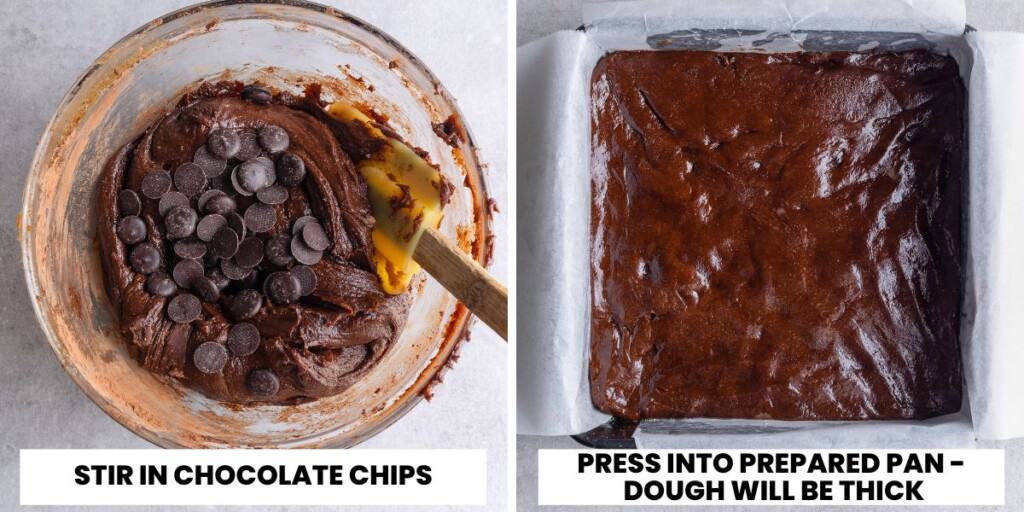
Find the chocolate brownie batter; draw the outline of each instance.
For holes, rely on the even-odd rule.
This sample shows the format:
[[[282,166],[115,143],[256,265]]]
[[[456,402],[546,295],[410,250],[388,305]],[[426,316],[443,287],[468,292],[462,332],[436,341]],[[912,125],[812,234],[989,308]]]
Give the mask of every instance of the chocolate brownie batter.
[[[961,409],[961,371],[958,338],[960,287],[960,226],[964,93],[954,59],[927,52],[768,54],[651,51],[612,53],[599,62],[592,79],[592,306],[590,379],[592,399],[598,409],[626,419],[700,417],[805,420],[921,419]]]
[[[301,98],[239,83],[205,84],[185,96],[177,107],[113,157],[102,178],[98,197],[100,249],[108,293],[120,318],[120,329],[132,355],[149,370],[174,377],[212,397],[231,402],[295,403],[339,393],[367,373],[397,340],[410,306],[407,295],[386,295],[372,269],[371,215],[366,187],[351,160],[373,152],[372,142],[325,116],[314,89]]]

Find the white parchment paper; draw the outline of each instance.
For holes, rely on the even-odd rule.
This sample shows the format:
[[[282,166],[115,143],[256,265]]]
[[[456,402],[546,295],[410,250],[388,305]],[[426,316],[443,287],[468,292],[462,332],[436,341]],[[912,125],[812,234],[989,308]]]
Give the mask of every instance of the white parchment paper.
[[[592,408],[588,381],[590,289],[589,243],[590,209],[588,81],[600,56],[614,50],[664,48],[728,51],[807,51],[930,48],[956,57],[969,92],[969,164],[967,185],[965,293],[962,341],[968,397],[961,413],[919,422],[800,422],[694,419],[643,422],[636,434],[638,445],[648,447],[774,446],[803,447],[854,446],[899,447],[968,446],[976,438],[1024,437],[1024,407],[1012,402],[1024,392],[1024,341],[1013,331],[1015,316],[1024,313],[1024,272],[1015,266],[1024,260],[1024,206],[1011,195],[1024,191],[1024,100],[1017,98],[1024,89],[1024,34],[972,33],[965,36],[963,0],[720,0],[646,1],[591,4],[584,11],[587,31],[560,32],[522,47],[518,52],[518,350],[518,433],[548,435],[578,434],[605,422],[609,417]]]

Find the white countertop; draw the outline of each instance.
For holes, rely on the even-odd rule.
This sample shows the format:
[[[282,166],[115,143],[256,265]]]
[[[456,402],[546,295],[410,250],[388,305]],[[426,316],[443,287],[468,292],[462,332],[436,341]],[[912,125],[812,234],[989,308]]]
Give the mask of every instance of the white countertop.
[[[517,45],[522,45],[556,31],[576,29],[582,22],[580,12],[582,4],[600,0],[518,0],[517,15]],[[517,492],[517,505],[519,510],[537,510],[537,449],[582,448],[570,437],[517,436],[518,487]],[[1024,0],[967,0],[967,24],[981,30],[997,30],[1024,31]],[[982,442],[981,448],[1005,448],[1006,478],[1006,510],[1024,510],[1024,439],[1005,442]],[[766,512],[789,510],[785,507],[687,507],[686,510],[753,510]],[[922,510],[914,507],[828,507],[827,511],[912,510]],[[643,510],[664,510],[664,507],[605,507],[600,510],[638,511]],[[579,510],[571,507],[543,507],[544,511]],[[963,507],[956,510],[994,510],[993,507]]]
[[[4,218],[0,259],[9,262],[0,272],[0,380],[0,510],[13,509],[18,497],[18,448],[148,448],[153,446],[111,420],[67,378],[37,325],[23,278],[16,226],[24,182],[39,137],[63,94],[88,64],[122,36],[158,16],[195,2],[188,0],[87,1],[36,0],[0,2],[0,154],[0,217]],[[380,27],[420,57],[456,98],[488,166],[489,189],[506,212],[507,112],[507,10],[505,0],[468,0],[436,2],[316,0],[339,8]],[[477,325],[459,360],[431,401],[422,403],[393,426],[360,446],[370,448],[486,448],[488,452],[488,509],[503,510],[506,496],[507,346],[484,326]],[[504,238],[500,236],[495,255],[495,273],[504,281],[507,256]],[[504,227],[504,212],[494,220],[496,226]]]

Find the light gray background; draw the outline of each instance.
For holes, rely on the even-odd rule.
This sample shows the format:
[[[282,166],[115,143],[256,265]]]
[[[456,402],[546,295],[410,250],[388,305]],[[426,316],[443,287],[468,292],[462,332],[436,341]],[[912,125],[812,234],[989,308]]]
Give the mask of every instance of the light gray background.
[[[6,219],[0,228],[0,291],[0,510],[14,509],[18,499],[18,449],[23,448],[150,448],[149,444],[109,418],[82,393],[63,372],[36,323],[22,275],[20,250],[16,240],[16,216],[20,210],[23,185],[38,138],[63,94],[88,65],[119,38],[152,19],[193,2],[188,0],[82,1],[38,0],[0,0],[0,218]],[[507,145],[507,5],[505,0],[456,0],[409,2],[401,0],[317,0],[335,6],[380,27],[420,57],[457,99],[488,165],[489,186],[505,213]],[[488,509],[506,510],[507,424],[507,346],[479,323],[453,370],[449,372],[431,402],[423,402],[389,429],[360,446],[368,448],[486,448],[488,453]],[[506,238],[501,233],[495,257],[495,274],[505,280]],[[503,213],[494,224],[504,231]]]
[[[581,23],[581,5],[601,0],[517,0],[517,45],[522,45],[556,31],[577,28]],[[580,448],[581,446],[568,437],[517,436],[517,457],[518,473],[517,502],[519,510],[537,510],[537,463],[536,450],[543,448]],[[967,0],[967,23],[980,30],[1001,30],[1024,31],[1024,0]],[[985,443],[982,447],[1006,448],[1006,506],[1001,510],[1024,510],[1024,439],[1000,443]],[[828,511],[898,510],[903,507],[830,507]],[[647,510],[665,510],[660,507],[621,507],[622,511]],[[756,511],[790,510],[783,507],[747,507]],[[579,510],[584,507],[544,507],[543,510]],[[722,507],[689,507],[685,510],[709,509],[714,510],[726,510]],[[958,510],[999,510],[995,507],[973,507]],[[615,507],[606,507],[601,510],[620,510]],[[921,508],[904,507],[908,510],[921,510]],[[726,507],[733,511],[741,508]],[[801,507],[808,510],[812,507]]]

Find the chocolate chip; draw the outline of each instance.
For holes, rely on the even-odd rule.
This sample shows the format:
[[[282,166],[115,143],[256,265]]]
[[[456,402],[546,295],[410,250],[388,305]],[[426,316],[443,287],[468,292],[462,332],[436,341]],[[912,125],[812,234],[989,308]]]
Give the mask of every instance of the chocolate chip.
[[[119,192],[117,202],[118,211],[121,216],[133,216],[141,214],[141,201],[138,195],[133,191],[129,189],[124,189]]]
[[[260,345],[261,339],[260,334],[256,326],[250,323],[245,322],[233,325],[230,329],[227,336],[227,345],[233,355],[240,357],[251,355],[257,351]]]
[[[197,278],[204,277],[204,268],[198,261],[188,259],[177,262],[172,271],[172,277],[179,287],[186,288],[191,288],[194,282]]]
[[[290,246],[292,255],[298,262],[307,265],[313,265],[321,260],[323,252],[312,249],[305,244],[299,236],[296,236],[292,238]]]
[[[250,230],[257,233],[261,233],[269,231],[274,225],[276,218],[276,213],[273,207],[262,203],[254,203],[246,209],[244,217],[245,226]]]
[[[174,184],[178,191],[191,198],[199,195],[207,187],[207,177],[204,171],[198,164],[187,162],[180,165],[176,170],[174,174]]]
[[[274,304],[281,305],[286,305],[297,301],[300,296],[300,285],[297,279],[289,271],[277,271],[268,276],[264,283],[264,293]]]
[[[241,195],[250,196],[254,193],[265,188],[271,184],[270,177],[264,164],[256,159],[250,159],[235,167],[232,173],[232,183],[234,187]]]
[[[200,372],[208,374],[214,374],[222,371],[227,361],[228,356],[227,351],[224,346],[219,343],[212,341],[201,343],[193,353],[193,362],[195,366]]]
[[[276,166],[272,159],[262,156],[255,158],[255,161],[263,164],[268,188],[277,182]]]
[[[276,395],[279,390],[279,381],[275,374],[270,369],[258,369],[253,371],[248,375],[246,385],[250,392],[257,396],[266,397],[270,397]]]
[[[161,170],[156,170],[146,175],[143,179],[141,185],[141,189],[144,196],[155,200],[159,198],[170,190],[172,183],[171,175],[167,171]]]
[[[235,156],[235,160],[246,161],[258,157],[261,151],[258,140],[258,136],[255,131],[247,130],[238,131],[241,143],[241,148]]]
[[[241,215],[234,213],[225,216],[228,220],[228,226],[235,231],[238,235],[240,240],[245,238],[247,233],[245,225],[244,220]]]
[[[268,125],[259,130],[259,141],[261,146],[268,152],[272,154],[278,153],[285,150],[289,147],[290,141],[288,133],[281,127],[274,125]]]
[[[210,153],[216,157],[226,160],[236,156],[241,148],[241,143],[239,135],[236,130],[223,128],[212,131],[209,135],[206,144]]]
[[[316,217],[310,216],[303,216],[296,220],[293,225],[292,230],[293,236],[300,236],[303,228],[310,222],[319,223],[319,221]]]
[[[210,214],[203,217],[199,222],[196,228],[196,234],[199,239],[205,242],[210,242],[213,238],[217,231],[226,226],[227,226],[227,220],[223,215],[217,214]]]
[[[216,231],[210,242],[210,253],[215,256],[224,259],[231,258],[237,252],[239,241],[238,235],[234,230],[229,227],[225,226]]]
[[[323,251],[331,244],[322,226],[318,223],[307,223],[302,230],[302,238],[306,245],[312,249],[318,251]]]
[[[206,206],[208,201],[212,198],[222,196],[226,196],[226,193],[221,190],[213,188],[202,193],[199,197],[197,201],[197,210],[201,212],[205,212]]]
[[[227,288],[230,284],[230,279],[226,277],[222,271],[218,267],[208,271],[206,276],[209,280],[215,284],[219,291],[222,291]]]
[[[191,294],[180,294],[172,299],[168,305],[167,310],[167,316],[173,321],[180,324],[187,324],[199,318],[202,310],[200,300],[195,296]]]
[[[211,153],[204,144],[196,150],[193,156],[193,162],[201,168],[205,174],[207,178],[214,178],[222,175],[227,166],[227,159],[219,158]]]
[[[239,245],[235,260],[239,266],[250,268],[256,267],[263,260],[264,254],[264,244],[261,239],[254,237],[249,237],[242,241]]]
[[[205,276],[196,277],[192,282],[192,288],[203,301],[209,303],[216,303],[220,296],[220,290],[214,282]]]
[[[242,267],[233,259],[229,258],[221,260],[220,268],[225,277],[233,281],[240,281],[245,279],[254,273],[252,268],[246,267]]]
[[[192,238],[175,241],[173,248],[174,253],[179,257],[184,259],[197,260],[203,258],[207,252],[207,247],[202,241]]]
[[[297,265],[290,270],[291,274],[295,277],[299,284],[299,293],[300,297],[308,296],[313,293],[316,287],[317,281],[316,275],[310,267],[301,265]]]
[[[150,274],[146,282],[146,288],[148,292],[154,295],[164,297],[169,297],[175,293],[178,288],[174,281],[164,272],[155,272]]]
[[[164,222],[166,233],[168,240],[173,240],[185,238],[191,236],[194,232],[198,220],[198,216],[196,212],[188,206],[178,206],[171,209],[164,218]]]
[[[244,87],[241,96],[244,99],[251,102],[262,105],[266,105],[270,103],[272,99],[272,93],[266,88],[254,85],[249,85]]]
[[[257,192],[256,197],[260,202],[271,205],[281,204],[287,201],[289,194],[287,189],[280,185],[273,185]]]
[[[266,243],[265,251],[267,259],[274,265],[281,267],[286,267],[292,263],[293,259],[290,253],[290,249],[291,237],[287,235],[280,235],[272,238]]]
[[[289,187],[298,186],[302,181],[306,174],[305,163],[297,154],[285,152],[278,159],[276,168],[276,172],[278,180],[281,184]]]
[[[161,217],[166,216],[169,211],[175,207],[180,206],[187,206],[190,204],[189,199],[185,194],[177,191],[169,191],[160,198],[158,204],[158,211]]]
[[[242,290],[232,298],[228,306],[228,310],[234,319],[238,321],[245,320],[257,314],[262,304],[262,296],[256,290],[248,289]]]
[[[215,196],[208,199],[205,204],[204,213],[211,214],[219,214],[225,216],[235,212],[237,208],[237,202],[231,197],[222,193],[222,195]]]
[[[147,235],[147,227],[145,222],[140,217],[132,215],[122,218],[119,222],[117,226],[116,232],[119,239],[126,244],[131,245],[137,244],[145,239]]]
[[[141,274],[150,274],[154,272],[159,268],[161,261],[161,254],[154,246],[149,243],[142,243],[133,247],[129,257],[130,263],[134,271]]]

